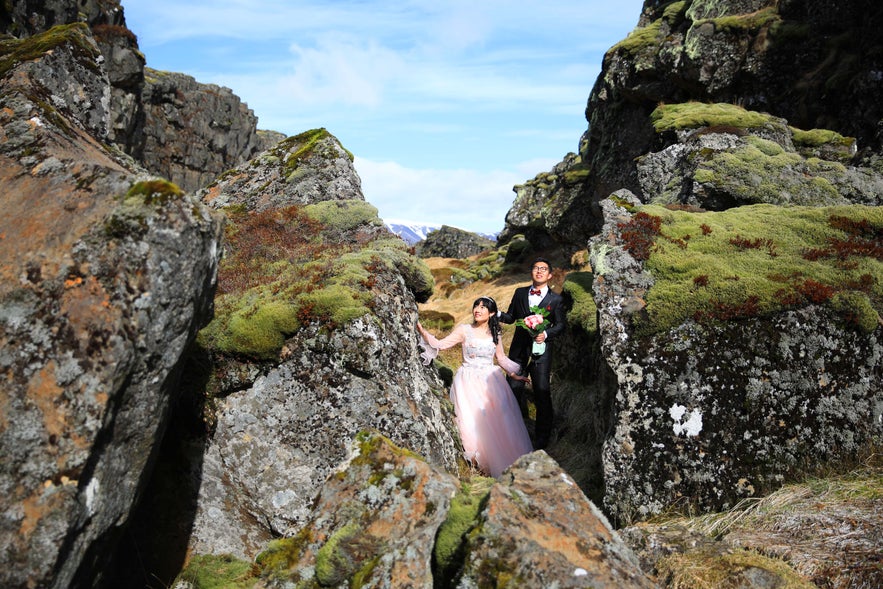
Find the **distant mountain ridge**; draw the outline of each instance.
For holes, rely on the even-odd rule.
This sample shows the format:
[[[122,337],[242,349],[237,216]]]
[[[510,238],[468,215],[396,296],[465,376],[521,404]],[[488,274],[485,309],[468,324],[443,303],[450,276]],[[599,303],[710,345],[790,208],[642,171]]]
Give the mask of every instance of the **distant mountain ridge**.
[[[409,245],[413,245],[421,241],[425,240],[428,234],[441,228],[443,224],[430,224],[415,222],[392,220],[385,222],[386,227],[392,232],[400,237]],[[485,238],[496,242],[498,233],[487,233],[471,232]]]

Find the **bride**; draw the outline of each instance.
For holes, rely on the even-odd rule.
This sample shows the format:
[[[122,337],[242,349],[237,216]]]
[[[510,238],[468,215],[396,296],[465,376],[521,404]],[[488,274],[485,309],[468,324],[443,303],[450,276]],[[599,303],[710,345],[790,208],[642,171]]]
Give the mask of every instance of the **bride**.
[[[438,351],[450,348],[458,344],[462,345],[463,363],[454,376],[450,396],[455,408],[456,422],[467,460],[476,464],[485,472],[496,478],[520,456],[533,450],[517,401],[506,379],[506,375],[494,364],[494,358],[512,379],[527,381],[526,377],[517,376],[521,367],[505,355],[500,337],[501,329],[497,316],[497,305],[492,297],[482,296],[473,303],[473,323],[459,325],[447,336],[440,340],[433,336],[418,322],[416,328],[422,338],[421,345],[426,351],[422,355],[427,365],[438,355]]]

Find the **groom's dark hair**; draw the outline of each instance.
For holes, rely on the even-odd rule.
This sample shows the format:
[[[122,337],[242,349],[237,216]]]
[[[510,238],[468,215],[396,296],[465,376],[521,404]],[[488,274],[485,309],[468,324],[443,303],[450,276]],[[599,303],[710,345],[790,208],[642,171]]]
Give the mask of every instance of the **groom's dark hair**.
[[[534,259],[534,260],[531,264],[531,268],[539,262],[540,262],[544,263],[548,265],[550,272],[553,268],[553,266],[550,260],[544,257],[538,257]]]

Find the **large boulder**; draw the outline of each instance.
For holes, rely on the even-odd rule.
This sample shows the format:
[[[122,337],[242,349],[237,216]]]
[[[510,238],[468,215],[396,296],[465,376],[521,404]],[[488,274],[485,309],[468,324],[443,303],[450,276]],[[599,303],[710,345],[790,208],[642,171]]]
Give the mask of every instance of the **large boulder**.
[[[152,177],[126,157],[100,142],[107,124],[108,79],[98,48],[85,25],[59,26],[30,38],[0,42],[0,174],[4,213],[0,221],[2,284],[0,296],[0,370],[6,383],[0,397],[3,417],[0,421],[0,534],[0,584],[7,588],[92,586],[120,538],[131,509],[143,487],[176,390],[181,355],[211,314],[221,228],[219,217],[174,185]]]
[[[279,588],[297,586],[369,586],[391,588],[471,587],[500,586],[580,588],[597,587],[649,588],[657,586],[640,569],[638,559],[611,528],[604,517],[551,458],[542,451],[521,457],[497,480],[478,477],[462,481],[429,465],[423,458],[397,446],[376,433],[361,432],[348,450],[345,461],[327,478],[305,524],[298,532],[270,543],[247,574],[240,577],[241,586]],[[230,562],[216,561],[217,572],[230,567]],[[186,570],[180,579],[187,580],[192,573]]]
[[[875,32],[881,25],[881,16],[862,0],[833,4],[824,0],[810,0],[805,2],[760,0],[721,3],[710,0],[668,3],[646,2],[637,29],[606,53],[602,71],[591,93],[586,110],[590,125],[589,147],[595,197],[600,198],[624,186],[639,195],[634,159],[651,150],[655,134],[647,116],[661,103],[710,102],[738,104],[751,111],[767,112],[801,129],[829,129],[856,139],[860,151],[866,148],[879,153],[883,146],[880,122],[883,116],[878,96],[883,89],[883,80],[873,73],[882,68],[879,36]]]
[[[657,514],[676,503],[709,510],[731,507],[742,498],[765,494],[810,465],[830,464],[860,453],[880,438],[883,409],[883,354],[879,285],[883,280],[877,259],[883,227],[883,209],[853,205],[829,208],[754,206],[714,213],[639,206],[636,198],[624,190],[601,202],[606,223],[602,232],[590,242],[601,354],[616,378],[603,394],[612,404],[612,426],[603,448],[604,507],[620,522]]]
[[[883,171],[870,166],[851,163],[856,150],[856,140],[825,129],[802,130],[788,125],[786,120],[728,104],[691,103],[661,105],[650,114],[658,137],[658,147],[637,159],[637,169],[642,198],[645,202],[690,205],[710,210],[721,210],[732,207],[760,203],[819,206],[855,203],[877,206],[883,203]]]
[[[139,97],[143,114],[141,119],[135,117],[137,143],[127,146],[127,150],[148,169],[172,180],[185,189],[194,191],[205,186],[223,172],[240,164],[257,154],[264,144],[257,132],[257,118],[244,102],[228,88],[211,84],[204,84],[187,75],[145,68],[143,88]],[[124,130],[133,123],[123,117],[117,125]],[[126,140],[125,134],[119,134],[118,141]],[[124,101],[119,100],[121,114]]]
[[[429,269],[385,228],[374,207],[365,202],[350,156],[333,135],[321,128],[287,139],[241,168],[234,169],[200,193],[208,204],[229,212],[227,255],[221,267],[216,319],[199,338],[214,360],[212,432],[206,441],[190,545],[194,552],[254,557],[270,537],[290,534],[304,523],[324,480],[346,455],[349,441],[362,429],[375,429],[399,445],[427,457],[430,463],[449,470],[457,470],[457,439],[440,380],[421,361],[414,331],[418,300],[424,301],[433,289]]]

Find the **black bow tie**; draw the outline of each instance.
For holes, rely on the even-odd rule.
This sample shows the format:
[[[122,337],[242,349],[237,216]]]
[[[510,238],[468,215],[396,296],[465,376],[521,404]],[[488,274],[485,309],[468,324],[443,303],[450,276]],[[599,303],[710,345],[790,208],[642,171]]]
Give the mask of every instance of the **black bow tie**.
[[[530,289],[529,291],[529,295],[537,295],[537,296],[541,295],[541,290],[539,289]]]

